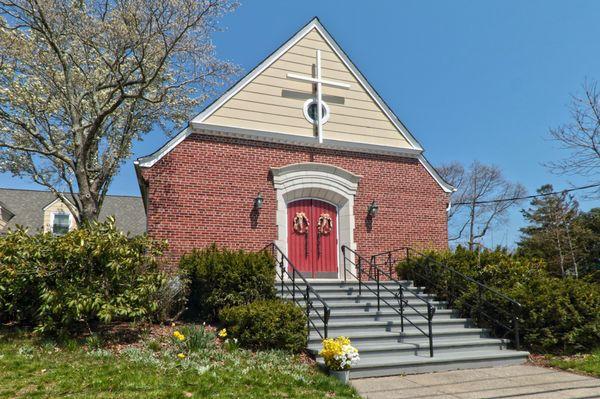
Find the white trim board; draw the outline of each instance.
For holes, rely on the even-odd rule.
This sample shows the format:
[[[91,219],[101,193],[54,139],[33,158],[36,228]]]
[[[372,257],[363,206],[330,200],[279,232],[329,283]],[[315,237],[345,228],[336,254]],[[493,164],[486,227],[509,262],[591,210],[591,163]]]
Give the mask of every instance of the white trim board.
[[[62,203],[66,206],[68,206],[69,205],[65,204],[64,203],[60,198],[56,198],[53,200],[48,204],[41,209],[44,211],[46,211],[49,207],[53,205],[57,202],[61,202]],[[75,207],[72,202],[65,198],[65,199],[71,206]],[[70,214],[70,211],[69,212]]]

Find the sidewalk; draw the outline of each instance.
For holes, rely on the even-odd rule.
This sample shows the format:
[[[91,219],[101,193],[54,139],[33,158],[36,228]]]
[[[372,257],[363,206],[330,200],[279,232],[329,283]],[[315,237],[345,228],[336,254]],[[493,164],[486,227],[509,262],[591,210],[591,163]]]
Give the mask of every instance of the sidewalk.
[[[370,378],[351,380],[352,384],[365,399],[392,399],[399,398],[422,399],[501,399],[514,398],[525,399],[600,398],[600,379],[556,370],[529,365],[513,366],[467,370],[377,378]]]

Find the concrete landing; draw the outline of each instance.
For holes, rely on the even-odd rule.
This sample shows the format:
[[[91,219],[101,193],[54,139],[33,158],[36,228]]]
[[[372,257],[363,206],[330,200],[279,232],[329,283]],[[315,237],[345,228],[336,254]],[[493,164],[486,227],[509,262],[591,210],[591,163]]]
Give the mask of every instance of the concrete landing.
[[[364,399],[397,399],[401,398],[424,399],[501,399],[515,398],[524,399],[600,398],[600,379],[526,364],[501,367],[461,370],[424,374],[371,378],[355,379],[350,382]]]

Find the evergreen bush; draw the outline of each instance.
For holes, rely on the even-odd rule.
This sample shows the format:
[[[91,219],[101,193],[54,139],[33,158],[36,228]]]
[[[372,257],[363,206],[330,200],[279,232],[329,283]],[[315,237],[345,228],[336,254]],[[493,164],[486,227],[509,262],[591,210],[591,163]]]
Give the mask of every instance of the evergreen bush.
[[[559,278],[551,275],[542,260],[510,254],[505,249],[477,252],[458,247],[455,251],[427,252],[423,257],[413,257],[408,261],[403,261],[398,264],[399,275],[415,280],[415,284],[437,294],[440,299],[448,300],[463,316],[473,318],[478,326],[499,330],[497,324],[491,324],[486,317],[479,318],[480,313],[492,315],[505,325],[510,325],[514,314],[520,319],[521,343],[534,352],[563,352],[568,353],[592,349],[600,344],[600,284],[589,279],[577,279],[573,277]],[[457,271],[498,291],[519,302],[523,306],[520,310],[509,302],[496,295],[484,291],[481,299],[476,285],[465,281],[436,264],[433,260],[443,263]]]
[[[307,346],[307,320],[304,310],[290,301],[277,299],[256,301],[252,303],[224,309],[221,313],[221,319],[231,336],[238,339],[238,343],[243,347],[256,350],[273,349],[280,349],[293,352],[299,352]]]
[[[190,295],[188,316],[213,321],[218,320],[219,312],[222,308],[251,303],[256,300],[275,299],[275,261],[271,254],[265,251],[256,252],[232,251],[226,248],[219,248],[214,244],[204,249],[195,250],[180,259],[180,268],[190,283]]]

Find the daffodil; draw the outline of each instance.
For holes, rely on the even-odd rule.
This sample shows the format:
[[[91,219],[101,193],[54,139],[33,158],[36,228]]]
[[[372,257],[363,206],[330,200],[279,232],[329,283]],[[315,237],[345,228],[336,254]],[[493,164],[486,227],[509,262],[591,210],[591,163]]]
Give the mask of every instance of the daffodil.
[[[185,336],[181,333],[179,331],[175,331],[172,335],[180,341],[184,341],[185,340]]]
[[[176,356],[180,359],[183,359],[187,356],[183,353],[180,353]]]
[[[345,370],[357,364],[360,359],[357,349],[352,346],[350,340],[345,337],[339,337],[334,339],[327,339],[323,340],[323,348],[319,353],[324,359],[327,367],[331,370]]]
[[[227,332],[225,328],[224,328],[218,332],[218,336],[221,338],[226,338],[227,336]]]

